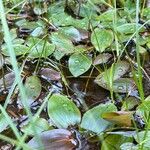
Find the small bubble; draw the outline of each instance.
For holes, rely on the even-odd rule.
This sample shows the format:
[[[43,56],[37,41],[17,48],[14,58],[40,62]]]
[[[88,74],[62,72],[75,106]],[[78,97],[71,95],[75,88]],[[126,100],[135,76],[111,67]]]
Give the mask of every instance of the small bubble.
[[[79,70],[84,72],[86,70],[83,68],[79,68],[81,69]]]
[[[64,102],[63,107],[67,107],[67,103],[66,105]]]
[[[75,60],[75,63],[79,63],[80,61],[79,60]]]
[[[121,68],[118,68],[119,73],[120,72],[121,72],[125,71]]]
[[[122,86],[118,86],[118,90],[120,91],[124,89],[124,87]]]

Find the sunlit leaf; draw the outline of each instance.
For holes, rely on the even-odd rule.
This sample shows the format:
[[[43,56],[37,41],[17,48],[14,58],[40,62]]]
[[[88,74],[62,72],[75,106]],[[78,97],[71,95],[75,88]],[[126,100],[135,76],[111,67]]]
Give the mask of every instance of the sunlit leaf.
[[[86,72],[90,67],[92,63],[92,59],[89,57],[81,53],[74,53],[76,54],[71,55],[69,59],[69,69],[73,76],[76,77],[77,77]]]
[[[81,115],[79,110],[75,104],[65,96],[59,94],[55,94],[49,99],[48,104],[48,114],[49,116],[57,127],[60,128],[67,128],[69,126],[74,125],[79,123],[81,119]]]

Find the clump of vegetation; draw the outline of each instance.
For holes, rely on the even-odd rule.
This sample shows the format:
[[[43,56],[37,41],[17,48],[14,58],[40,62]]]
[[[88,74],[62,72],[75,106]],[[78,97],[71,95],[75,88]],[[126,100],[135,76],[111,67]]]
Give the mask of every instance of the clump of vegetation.
[[[150,5],[150,0],[84,0],[34,0],[30,1],[10,0],[8,1],[0,1],[0,107],[0,149],[50,150],[60,149],[63,150],[77,149],[92,150],[124,150],[128,149],[141,150],[146,150],[150,149],[150,92]]]

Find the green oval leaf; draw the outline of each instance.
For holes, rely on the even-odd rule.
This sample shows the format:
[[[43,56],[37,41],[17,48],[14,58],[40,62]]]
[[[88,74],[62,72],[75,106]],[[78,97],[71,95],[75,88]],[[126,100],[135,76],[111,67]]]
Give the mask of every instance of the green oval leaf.
[[[48,114],[49,116],[57,127],[60,128],[66,128],[71,125],[74,125],[79,123],[81,119],[81,115],[79,110],[75,104],[65,96],[59,94],[55,94],[49,99],[48,104]]]
[[[40,79],[36,76],[31,76],[27,78],[25,82],[25,86],[27,98],[31,100],[35,100],[40,95],[41,91],[42,88]]]
[[[91,41],[94,46],[95,47],[97,51],[102,52],[108,47],[110,46],[114,39],[114,37],[112,31],[103,29],[96,28],[92,33],[91,37]]]
[[[109,82],[111,78],[113,82],[114,81],[120,78],[121,77],[128,71],[129,67],[129,63],[125,61],[120,61],[114,64],[108,69],[106,70],[96,77],[95,82],[100,86],[106,89],[110,89],[109,84],[110,84]],[[116,83],[114,86],[114,89],[116,89],[120,86],[116,86]],[[121,80],[119,84],[118,82],[118,85],[122,85],[123,80],[121,83]],[[124,89],[124,85],[123,87],[122,89]],[[124,91],[122,90],[122,92],[126,92]],[[121,87],[120,90],[121,91]]]
[[[48,41],[42,40],[38,38],[34,37],[30,37],[27,41],[27,45],[29,46],[29,50],[31,51],[28,51],[30,57],[35,58],[43,57],[47,57],[53,53],[55,49],[55,45],[54,44],[50,44]]]
[[[134,23],[128,23],[121,25],[116,28],[118,32],[125,34],[131,34],[135,32],[136,32],[136,24]],[[140,32],[144,31],[144,28],[143,28],[139,30],[141,31]],[[142,25],[138,25],[140,29],[141,26]]]
[[[111,123],[105,120],[101,117],[103,113],[108,112],[117,111],[117,109],[114,104],[110,103],[106,103],[108,104],[101,104],[87,111],[83,116],[81,124],[81,128],[85,128],[84,129],[92,131],[98,134],[101,132],[102,132],[108,128],[111,124]]]
[[[76,77],[77,77],[86,72],[90,67],[92,63],[92,59],[83,54],[79,53],[74,53],[76,54],[71,55],[69,59],[69,69],[73,76]]]
[[[50,127],[47,121],[48,120],[46,120],[43,118],[37,118],[34,124],[34,129],[33,131],[32,127],[30,123],[26,125],[25,124],[22,128],[21,126],[21,131],[28,134],[29,135],[34,135],[35,131],[37,135],[38,134],[42,133],[44,131],[48,130]]]

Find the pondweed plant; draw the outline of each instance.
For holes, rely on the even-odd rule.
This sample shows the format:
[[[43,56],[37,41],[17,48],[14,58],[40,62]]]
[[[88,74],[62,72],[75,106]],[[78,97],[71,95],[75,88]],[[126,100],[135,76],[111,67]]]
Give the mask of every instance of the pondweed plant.
[[[29,1],[23,1],[18,0],[9,2],[0,2],[1,21],[4,38],[1,43],[1,52],[3,57],[9,58],[11,63],[6,64],[2,64],[6,86],[9,91],[7,98],[4,100],[4,106],[0,105],[0,127],[4,134],[0,134],[0,139],[13,145],[13,149],[19,150],[20,149],[57,149],[61,148],[66,150],[78,148],[79,149],[91,149],[94,142],[94,149],[107,150],[119,149],[123,150],[132,148],[142,150],[150,148],[149,139],[149,97],[144,92],[143,81],[150,75],[142,64],[141,49],[145,51],[149,54],[147,50],[149,46],[148,28],[145,26],[149,24],[149,16],[147,15],[150,10],[146,7],[146,1],[110,0],[94,1],[96,0],[78,1],[65,0],[59,1],[41,1],[37,0]],[[15,112],[11,113],[14,117],[9,116],[10,111],[8,106],[13,104],[14,100],[19,107],[21,100],[21,110],[26,111],[17,118]],[[12,66],[15,77],[14,81],[9,88],[6,74],[5,76],[5,68]],[[5,135],[5,129],[11,129],[16,137],[13,139]],[[103,89],[108,94],[100,101]],[[22,121],[24,113],[26,115],[26,119]],[[141,17],[145,23],[140,24]],[[75,84],[70,80],[74,79]],[[21,75],[24,71],[25,76]],[[4,11],[4,5],[7,10]],[[10,29],[7,27],[10,23]],[[94,89],[90,88],[94,85]],[[15,108],[20,111],[20,108]]]

